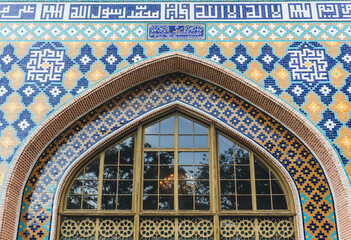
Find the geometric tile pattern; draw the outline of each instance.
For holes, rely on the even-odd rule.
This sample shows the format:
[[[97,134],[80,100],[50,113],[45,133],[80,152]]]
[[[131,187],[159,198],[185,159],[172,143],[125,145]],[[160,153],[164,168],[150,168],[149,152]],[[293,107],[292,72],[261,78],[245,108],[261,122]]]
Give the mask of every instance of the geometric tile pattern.
[[[241,73],[291,104],[313,122],[335,146],[345,167],[349,165],[351,153],[347,144],[348,133],[345,129],[350,129],[351,116],[347,116],[347,111],[351,110],[351,79],[348,75],[351,70],[351,45],[344,43],[316,41],[290,41],[280,42],[270,41],[226,42],[219,40],[204,42],[140,41],[135,42],[124,39],[113,43],[109,42],[79,41],[60,43],[56,41],[22,42],[11,41],[0,46],[0,107],[4,117],[0,121],[1,126],[6,126],[0,133],[0,143],[9,148],[0,151],[0,163],[4,162],[11,163],[16,148],[36,127],[43,120],[60,106],[64,102],[73,98],[109,75],[117,72],[121,69],[142,60],[170,51],[182,51],[202,57],[233,70]],[[116,32],[125,36],[141,26],[136,24],[114,26]],[[89,26],[86,23],[82,25],[69,23],[67,29],[85,29]],[[90,24],[88,29],[105,28],[105,24]],[[24,120],[28,121],[28,126],[25,131],[17,126]],[[2,28],[18,29],[20,25],[6,24]],[[348,28],[348,25],[336,24],[333,28]],[[52,26],[43,24],[42,28],[50,30]],[[344,96],[344,101],[340,103],[340,96]],[[228,32],[231,25],[225,24]],[[20,114],[27,109],[27,114]],[[208,26],[207,31],[214,28]],[[16,138],[8,143],[8,139]],[[40,27],[37,22],[33,25]],[[137,31],[140,35],[143,31]],[[328,25],[326,29],[332,27]]]
[[[254,141],[278,160],[291,176],[299,193],[304,217],[304,227],[306,239],[333,239],[337,237],[333,199],[326,177],[318,162],[301,141],[279,123],[247,102],[219,87],[202,80],[182,74],[177,73],[146,82],[133,88],[105,103],[81,118],[56,138],[42,154],[31,174],[24,190],[19,227],[18,239],[45,239],[49,237],[53,199],[57,185],[68,167],[82,154],[97,142],[136,118],[161,106],[175,101],[179,101],[205,112],[215,118],[233,128]]]
[[[65,41],[136,41],[146,40],[147,26],[145,23],[132,23],[128,24],[124,23],[85,23],[73,24],[68,22],[50,23],[34,23],[18,23],[0,24],[0,40],[17,41],[23,40],[28,41],[50,41],[54,40]],[[311,41],[315,40],[322,41],[330,40],[339,41],[347,41],[351,39],[351,26],[346,22],[330,23],[324,22],[322,23],[209,23],[205,24],[207,30],[206,34],[207,38],[203,41],[267,41],[293,41],[300,40]]]

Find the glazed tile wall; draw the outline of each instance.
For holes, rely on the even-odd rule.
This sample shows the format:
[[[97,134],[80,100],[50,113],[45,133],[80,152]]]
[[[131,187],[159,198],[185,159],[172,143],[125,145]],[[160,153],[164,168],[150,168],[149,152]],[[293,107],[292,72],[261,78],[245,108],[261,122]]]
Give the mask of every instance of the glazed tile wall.
[[[295,22],[247,23],[206,22],[206,39],[198,41],[172,40],[147,40],[147,24],[142,22],[127,23],[91,22],[80,23],[60,22],[7,23],[1,22],[0,27],[0,185],[4,181],[6,174],[19,148],[25,140],[46,118],[63,104],[107,77],[139,61],[171,51],[181,51],[208,59],[241,74],[289,103],[315,124],[335,148],[347,172],[351,176],[351,114],[351,78],[349,74],[351,70],[351,25],[346,22],[313,22],[299,23]],[[327,214],[317,208],[316,212],[329,219],[319,223],[312,213],[308,213],[306,226],[310,226],[312,222],[323,227],[323,234],[335,237],[332,204]],[[37,231],[37,236],[46,236],[44,230],[48,231],[47,223]],[[20,226],[28,226],[39,219],[30,217]],[[43,207],[47,209],[45,223],[50,219],[50,203]],[[320,233],[311,227],[308,231],[314,236]],[[207,110],[217,117],[213,105]],[[34,207],[29,200],[22,206]],[[328,231],[325,224],[330,224],[332,230]],[[26,193],[33,192],[33,188],[27,188]],[[216,109],[227,117],[223,110]],[[329,197],[322,195],[324,200]],[[244,131],[254,131],[248,128]]]
[[[24,193],[19,226],[19,239],[47,239],[49,235],[53,202],[57,185],[61,179],[63,174],[74,161],[97,142],[138,117],[167,104],[176,101],[180,101],[207,113],[238,131],[254,141],[271,154],[284,166],[294,181],[299,193],[303,212],[305,237],[309,239],[337,239],[333,198],[327,180],[322,169],[317,161],[300,140],[276,121],[258,109],[241,99],[221,88],[202,80],[178,73],[156,79],[133,88],[109,101],[83,117],[56,138],[43,153],[32,172],[27,183]]]
[[[351,108],[351,79],[348,75],[351,70],[351,44],[347,41],[351,33],[351,26],[346,23],[232,23],[206,23],[206,41],[148,41],[146,35],[147,29],[145,23],[118,24],[110,23],[3,23],[0,32],[2,36],[0,58],[0,140],[1,144],[0,159],[2,169],[8,168],[18,148],[31,131],[44,119],[62,104],[106,77],[136,62],[170,51],[182,51],[208,59],[240,73],[288,102],[314,123],[326,136],[340,154],[340,158],[350,175],[349,160],[351,156],[351,122],[349,112]]]

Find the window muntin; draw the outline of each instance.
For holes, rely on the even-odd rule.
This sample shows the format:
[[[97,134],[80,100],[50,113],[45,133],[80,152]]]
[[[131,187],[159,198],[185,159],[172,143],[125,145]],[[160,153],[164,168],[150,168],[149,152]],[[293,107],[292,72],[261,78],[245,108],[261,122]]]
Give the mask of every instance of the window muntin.
[[[103,153],[86,166],[78,175],[76,179],[73,183],[71,189],[68,194],[66,206],[67,210],[81,209],[82,210],[88,209],[97,210],[132,210],[132,204],[133,179],[134,149],[134,136],[131,136],[112,147]]]
[[[210,210],[210,197],[209,191],[210,187],[209,174],[209,142],[208,127],[187,118],[176,113],[175,115],[161,120],[149,126],[145,127],[144,134],[144,157],[143,202],[142,206],[143,210]]]
[[[61,239],[71,235],[77,238],[95,235],[99,238],[107,236],[106,227],[116,228],[109,233],[121,239],[143,239],[146,235],[150,239],[163,239],[166,235],[170,239],[224,239],[231,236],[237,239],[255,237],[267,239],[295,239],[294,215],[293,208],[287,201],[289,199],[286,190],[277,176],[255,153],[221,133],[216,133],[213,123],[206,125],[176,113],[168,118],[162,119],[147,126],[139,126],[137,133],[118,143],[104,152],[80,169],[65,196],[65,200],[60,209],[60,229],[57,236]],[[265,226],[273,229],[273,238],[268,237],[267,233],[261,231]],[[151,204],[144,205],[144,197],[150,197]],[[169,232],[161,230],[168,226]],[[204,232],[205,227],[212,230]],[[183,229],[192,229],[185,233]],[[155,229],[148,232],[144,229]],[[180,141],[186,142],[183,146]]]

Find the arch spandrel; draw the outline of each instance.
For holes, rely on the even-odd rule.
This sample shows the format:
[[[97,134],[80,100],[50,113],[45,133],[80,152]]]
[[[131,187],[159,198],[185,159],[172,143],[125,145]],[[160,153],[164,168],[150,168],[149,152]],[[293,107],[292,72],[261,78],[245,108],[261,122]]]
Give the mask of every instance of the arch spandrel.
[[[82,96],[76,99],[76,104],[62,110],[61,114],[65,113],[64,117],[58,120],[52,118],[47,121],[49,126],[37,131],[36,134],[22,150],[16,162],[20,162],[29,157],[34,156],[36,151],[44,148],[39,145],[44,145],[46,139],[49,139],[56,135],[54,130],[51,134],[46,134],[42,141],[34,147],[30,143],[34,143],[37,137],[50,127],[58,129],[57,132],[65,126],[71,123],[85,111],[93,108],[100,103],[110,98],[113,93],[119,92],[132,86],[136,85],[136,81],[142,82],[152,78],[148,76],[162,75],[167,72],[174,72],[174,67],[183,72],[189,72],[193,75],[199,76],[206,79],[218,79],[213,82],[233,91],[259,107],[270,114],[288,127],[307,144],[315,138],[318,140],[318,134],[315,136],[306,131],[304,135],[303,129],[308,127],[308,123],[301,126],[302,117],[300,118],[288,108],[282,104],[271,95],[266,96],[258,91],[254,91],[253,84],[240,78],[233,79],[233,74],[229,74],[218,66],[210,68],[192,59],[184,59],[180,56],[172,56],[167,55],[162,59],[154,59],[154,62],[150,61],[146,61],[149,67],[144,69],[145,73],[142,79],[136,79],[134,74],[138,71],[142,71],[141,64],[135,66],[130,75],[122,72],[119,79],[126,77],[133,80],[127,83],[117,84],[117,80],[106,85],[107,81],[92,90],[89,97],[96,96],[94,103],[84,104],[87,100],[88,94]],[[24,188],[24,192],[21,217],[19,227],[19,236],[25,237],[26,235],[30,236],[28,230],[42,231],[44,234],[48,234],[48,226],[50,226],[50,219],[51,213],[50,204],[44,199],[52,199],[54,192],[41,192],[40,184],[46,184],[53,179],[55,175],[60,176],[64,171],[63,164],[71,164],[67,162],[64,163],[63,155],[67,157],[71,156],[73,160],[83,153],[82,146],[88,149],[105,136],[123,126],[132,119],[156,108],[158,104],[166,104],[166,102],[149,102],[151,105],[146,104],[136,112],[125,110],[128,99],[123,102],[115,102],[123,112],[116,110],[118,120],[112,129],[103,132],[106,135],[100,135],[95,132],[85,133],[95,140],[84,143],[80,142],[79,150],[74,146],[76,137],[78,140],[78,132],[83,133],[85,128],[80,126],[87,124],[103,124],[99,117],[105,116],[114,106],[107,106],[112,101],[121,101],[121,97],[117,97],[108,103],[102,105],[99,109],[104,108],[105,111],[100,111],[94,110],[90,112],[57,137],[40,158],[28,179],[28,185]],[[324,184],[327,193],[332,193],[327,184],[328,180],[324,174],[322,168],[310,153],[309,155],[305,157],[305,161],[316,162],[312,168],[301,163],[300,170],[296,173],[291,175],[302,197],[302,204],[303,210],[311,216],[308,212],[307,205],[310,203],[313,196],[309,196],[308,191],[304,190],[305,186],[308,182],[301,183],[302,174],[301,170],[306,167],[322,178],[317,180]],[[235,125],[234,121],[230,117],[229,111],[226,113],[217,114],[215,110],[216,106],[206,107],[201,105],[193,99],[184,100],[183,98],[186,94],[180,96],[170,91],[170,97],[169,101],[181,101],[193,107],[198,108],[232,127],[245,135],[245,125],[241,124]],[[332,234],[336,232],[336,226],[332,216],[329,218],[325,218],[321,221],[314,221],[309,216],[305,224],[305,232],[312,234]],[[344,185],[345,178],[339,176],[341,175],[339,167],[333,169],[329,167],[325,168],[329,164],[322,161],[328,154],[334,159],[336,154],[332,152],[324,151],[330,147],[325,141],[324,144],[320,149],[315,149],[313,144],[309,146],[320,160],[328,175],[333,174],[338,177],[332,181],[332,188],[335,181],[340,183],[339,187]],[[262,146],[274,156],[282,162],[282,163],[289,172],[295,167],[289,167],[292,162],[283,162],[281,153],[277,149],[266,144],[256,136],[250,133],[245,136],[251,138]],[[340,195],[333,199],[330,194],[317,199],[323,203],[328,204],[330,213],[333,213],[334,207],[333,200],[334,200],[338,211],[348,211],[348,205],[345,204],[338,209],[339,202],[343,201],[347,203],[347,198],[340,198]],[[211,98],[212,103],[216,99],[221,99],[224,97],[218,95],[218,89],[224,89],[203,81],[207,88],[202,90]],[[279,132],[276,128],[280,124],[258,109],[255,110],[267,117],[265,123],[270,128],[266,128],[266,134],[273,134]],[[246,117],[251,116],[256,124],[255,117],[251,111],[254,107],[251,104],[245,105],[237,103],[243,113],[239,113]],[[19,197],[9,194],[9,190],[19,186],[5,185],[5,197],[15,199]],[[312,221],[322,230],[313,232],[307,228],[308,222]],[[300,151],[295,153],[301,157],[304,155],[304,150],[308,151],[304,144],[296,138],[296,141],[300,142]],[[137,87],[127,91],[122,95],[126,96],[129,93],[136,98],[140,92],[136,91]],[[16,163],[12,170],[8,179],[12,179],[18,175]],[[32,216],[26,215],[27,209],[31,209],[38,215]],[[38,178],[37,172],[54,173],[49,176],[42,175]],[[24,157],[22,155],[30,149],[34,150],[30,156]],[[27,173],[34,161],[34,159],[25,166],[20,166],[27,169]],[[339,225],[347,223],[348,219],[340,219],[333,217],[339,221]],[[3,216],[10,214],[11,205],[9,209],[4,210]],[[348,195],[349,191],[345,186],[346,191],[340,191],[341,194]],[[149,73],[152,64],[155,64],[155,71]],[[232,95],[230,101],[241,100],[233,95]],[[295,121],[290,120],[288,115],[296,117]],[[167,97],[160,97],[160,92],[157,92],[159,99],[167,99]],[[62,144],[59,151],[54,148]],[[329,231],[325,230],[325,225],[328,225]],[[41,220],[41,223],[37,229],[36,225]],[[100,93],[104,88],[106,94]],[[14,233],[6,231],[9,236]],[[152,81],[141,86],[152,84]],[[47,213],[40,212],[43,208]],[[56,163],[52,162],[51,158],[56,160]],[[50,185],[54,191],[54,184]],[[9,220],[16,218],[9,216]],[[26,232],[21,231],[27,227]],[[171,68],[170,63],[175,63]],[[45,166],[45,171],[40,170]],[[223,90],[224,93],[232,94]],[[209,95],[212,91],[215,94]],[[284,126],[284,131],[288,131]],[[337,164],[333,160],[332,164]],[[339,192],[339,188],[334,190]],[[207,73],[203,70],[208,69]],[[186,82],[182,85],[187,86]],[[116,91],[116,85],[119,91]],[[56,125],[53,122],[58,121]],[[281,138],[284,136],[278,134]],[[302,138],[305,135],[307,139]],[[31,195],[32,191],[36,193]],[[218,73],[216,77],[214,73]],[[2,228],[6,227],[2,224]]]

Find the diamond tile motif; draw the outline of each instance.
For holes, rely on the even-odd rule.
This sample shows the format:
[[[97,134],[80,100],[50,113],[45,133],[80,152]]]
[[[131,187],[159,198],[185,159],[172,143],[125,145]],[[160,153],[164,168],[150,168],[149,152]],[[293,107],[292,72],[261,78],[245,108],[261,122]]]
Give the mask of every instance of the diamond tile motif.
[[[14,54],[15,48],[10,44],[3,48],[3,51],[1,55],[0,56],[0,68],[3,73],[8,73],[12,68],[13,64],[17,62],[18,60],[17,56]]]
[[[117,70],[118,64],[124,59],[119,55],[118,54],[118,48],[113,44],[112,44],[106,48],[106,54],[100,59],[101,61],[105,66],[105,70],[110,74]]]
[[[262,64],[262,68],[267,72],[269,73],[273,71],[276,63],[279,59],[273,52],[273,48],[267,44],[265,44],[261,49],[261,54],[256,58],[258,62]]]
[[[248,56],[247,51],[246,47],[241,44],[239,44],[235,49],[235,54],[229,59],[236,65],[236,69],[243,73],[248,69],[249,64],[253,59],[249,54]]]
[[[92,64],[96,62],[97,58],[93,56],[92,52],[92,48],[90,45],[86,44],[80,50],[80,54],[74,59],[75,61],[78,65],[79,70],[84,74],[90,71]]]

